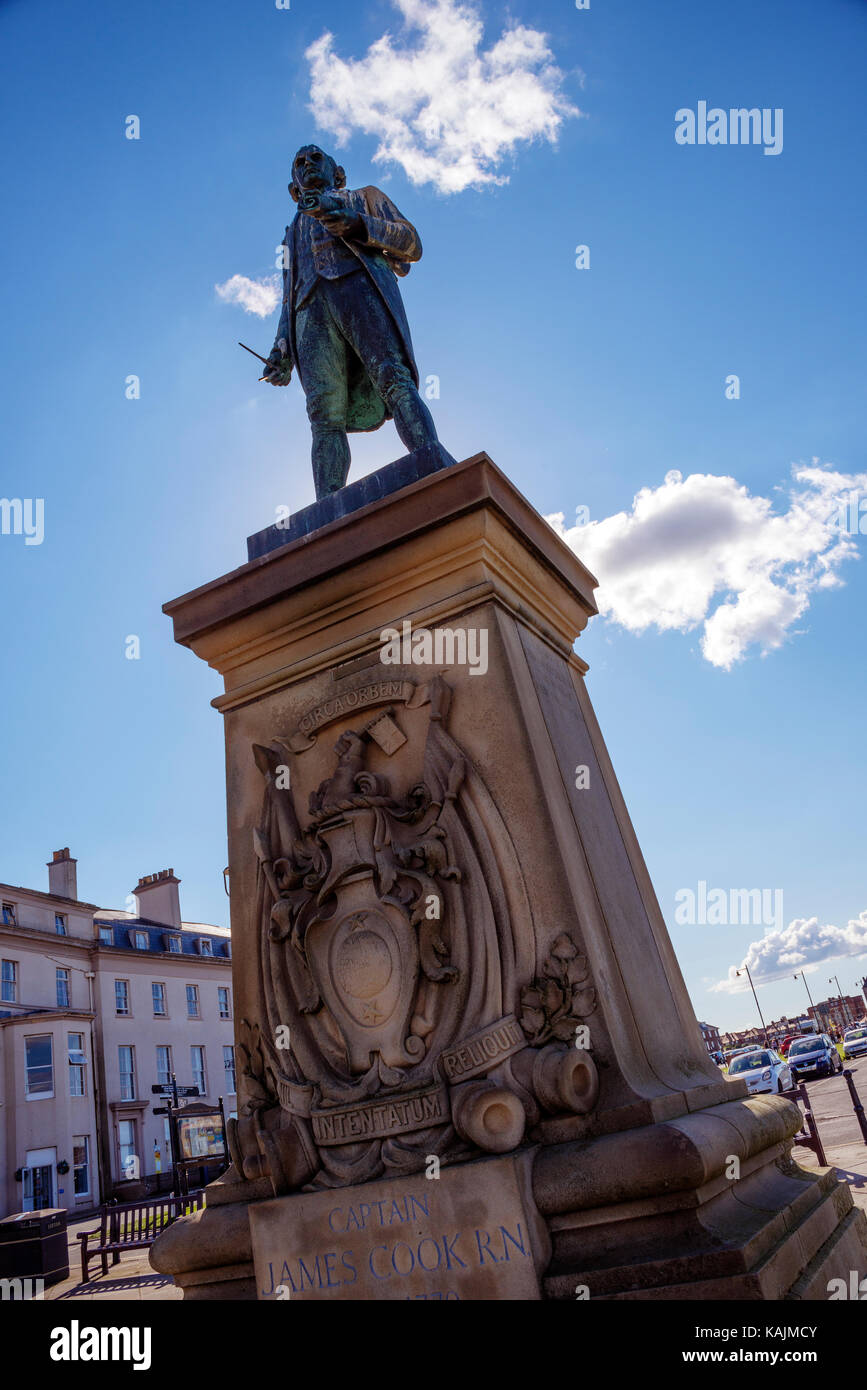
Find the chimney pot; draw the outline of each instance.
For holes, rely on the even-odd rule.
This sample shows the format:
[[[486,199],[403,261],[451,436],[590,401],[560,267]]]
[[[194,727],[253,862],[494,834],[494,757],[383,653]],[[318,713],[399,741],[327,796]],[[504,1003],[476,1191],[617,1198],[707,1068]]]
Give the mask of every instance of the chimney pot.
[[[71,857],[69,848],[52,851],[52,860],[48,862],[49,886],[49,893],[57,896],[77,900],[77,860]]]
[[[179,897],[179,881],[175,877],[172,869],[141,877],[134,892],[139,917],[176,929],[181,928],[181,919]]]

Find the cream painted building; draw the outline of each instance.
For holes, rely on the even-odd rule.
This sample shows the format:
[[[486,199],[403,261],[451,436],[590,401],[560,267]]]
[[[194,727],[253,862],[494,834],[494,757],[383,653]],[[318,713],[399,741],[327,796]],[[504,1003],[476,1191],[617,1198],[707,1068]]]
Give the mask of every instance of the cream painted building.
[[[168,1081],[173,1071],[179,1085],[198,1085],[203,1097],[214,1104],[221,1096],[228,1116],[236,1110],[229,929],[181,921],[178,880],[171,869],[141,879],[134,890],[135,912],[105,910],[77,898],[76,862],[66,850],[56,851],[50,864],[48,893],[0,884],[0,1216],[45,1205],[87,1211],[108,1198],[167,1184],[170,1165],[167,1121],[154,1113],[152,1085]]]

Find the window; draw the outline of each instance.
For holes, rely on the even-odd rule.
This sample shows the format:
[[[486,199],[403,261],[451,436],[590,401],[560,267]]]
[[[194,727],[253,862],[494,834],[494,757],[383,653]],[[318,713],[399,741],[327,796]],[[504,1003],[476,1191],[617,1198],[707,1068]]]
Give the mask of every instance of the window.
[[[2,902],[2,919],[3,925],[12,926],[17,926],[16,909],[14,904],[7,902]]]
[[[118,1050],[119,1060],[120,1082],[121,1100],[136,1100],[134,1049],[131,1045],[121,1045]]]
[[[130,1014],[129,1000],[129,982],[126,980],[115,980],[115,990],[116,1014],[127,1016]]]
[[[107,945],[113,945],[113,929],[109,926],[99,926],[99,938],[100,944]]]
[[[73,1137],[73,1188],[75,1196],[85,1196],[90,1194],[89,1171],[89,1140],[87,1136]]]
[[[225,1080],[225,1087],[227,1094],[235,1094],[236,1090],[235,1064],[234,1057],[234,1047],[230,1045],[223,1045],[223,1053]]]
[[[17,961],[3,960],[0,966],[0,1002],[9,1003],[17,1003]]]
[[[56,968],[56,1000],[58,1008],[68,1008],[70,1003],[69,994],[69,970],[65,968]]]
[[[148,950],[149,942],[148,934],[143,931],[136,931],[134,934],[134,940],[135,948],[139,950]]]
[[[205,1070],[205,1047],[194,1044],[191,1048],[191,1061],[193,1082],[198,1088],[199,1094],[203,1096],[207,1094]]]
[[[71,1097],[84,1096],[86,1092],[85,1070],[86,1064],[86,1055],[84,1051],[84,1035],[80,1033],[68,1033],[69,1093]]]
[[[166,1003],[166,988],[164,983],[158,982],[152,982],[152,989],[153,1011],[155,1016],[166,1016],[167,1012]]]
[[[187,984],[186,989],[187,1008],[188,1018],[200,1018],[200,1013],[198,986]]]
[[[229,1019],[231,1015],[229,993],[228,987],[218,987],[218,1001],[219,1017],[222,1019]]]
[[[211,940],[207,938],[200,938],[199,943],[200,955],[209,957],[213,955],[213,949]]]
[[[26,1071],[25,1095],[28,1099],[53,1097],[54,1091],[52,1036],[50,1034],[25,1037]]]
[[[55,913],[55,930],[57,935],[62,936],[67,936],[67,926],[66,917],[60,913]]]
[[[157,1083],[163,1085],[169,1085],[171,1082],[171,1076],[173,1069],[171,1047],[166,1045],[158,1045],[156,1049],[157,1063]]]
[[[138,1178],[140,1174],[140,1164],[136,1149],[135,1122],[131,1120],[119,1120],[118,1125],[118,1135],[120,1166],[121,1175],[125,1178]]]
[[[174,953],[181,953],[181,937],[171,935],[166,938],[169,952]]]

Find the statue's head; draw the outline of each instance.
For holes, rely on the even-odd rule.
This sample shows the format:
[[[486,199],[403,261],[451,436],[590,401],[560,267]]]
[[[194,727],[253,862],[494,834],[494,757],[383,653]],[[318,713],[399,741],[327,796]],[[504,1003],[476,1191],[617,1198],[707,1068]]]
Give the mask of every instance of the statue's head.
[[[297,203],[303,191],[341,189],[346,186],[346,175],[344,169],[329,155],[315,145],[307,145],[298,150],[292,164],[292,181],[288,186],[290,194]]]

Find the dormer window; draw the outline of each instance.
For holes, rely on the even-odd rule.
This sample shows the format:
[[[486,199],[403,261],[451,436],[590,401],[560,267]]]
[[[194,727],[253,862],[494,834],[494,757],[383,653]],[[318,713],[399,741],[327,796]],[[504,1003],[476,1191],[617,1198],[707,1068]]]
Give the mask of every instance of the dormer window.
[[[15,904],[8,902],[2,902],[2,919],[3,925],[9,926],[13,926],[17,925],[16,911]]]
[[[113,929],[109,926],[99,926],[99,942],[103,945],[113,945]]]
[[[180,936],[166,933],[164,936],[164,948],[171,953],[181,953],[181,940]]]
[[[211,940],[208,938],[199,938],[199,955],[211,957],[213,954],[213,948]]]
[[[57,935],[62,936],[67,936],[67,924],[66,917],[60,913],[55,913],[55,930]]]
[[[227,940],[224,944],[224,953],[227,958],[231,959],[231,942]]]
[[[143,931],[136,931],[134,934],[134,944],[136,949],[141,950],[148,950],[149,942],[148,934]]]

